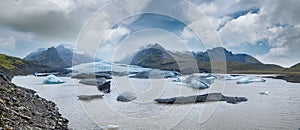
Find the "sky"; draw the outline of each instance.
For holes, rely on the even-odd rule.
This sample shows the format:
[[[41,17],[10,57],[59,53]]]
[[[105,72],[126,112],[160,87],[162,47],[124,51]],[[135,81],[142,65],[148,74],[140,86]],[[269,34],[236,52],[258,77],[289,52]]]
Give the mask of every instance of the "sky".
[[[176,51],[204,51],[210,48],[221,46],[226,48],[234,53],[244,53],[252,55],[264,63],[277,64],[286,67],[288,67],[300,62],[300,12],[300,0],[186,0],[138,0],[66,0],[0,0],[0,53],[6,54],[23,58],[32,51],[41,48],[45,48],[58,45],[62,43],[76,46],[78,50],[82,50],[90,54],[104,60],[119,60],[135,52],[140,48],[144,47],[148,44],[160,43],[164,48]]]

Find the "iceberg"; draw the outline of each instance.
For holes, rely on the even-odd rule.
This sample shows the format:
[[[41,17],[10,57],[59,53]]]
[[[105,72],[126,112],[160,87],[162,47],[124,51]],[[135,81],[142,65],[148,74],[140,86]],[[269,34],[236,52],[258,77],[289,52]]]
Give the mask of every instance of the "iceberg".
[[[191,76],[187,78],[182,82],[186,85],[193,88],[200,89],[204,89],[209,88],[212,83],[212,81],[210,80],[208,80],[200,76]]]
[[[237,84],[246,84],[256,82],[264,82],[267,80],[260,78],[251,78],[253,79],[246,77],[242,78],[237,81]]]
[[[226,80],[238,80],[245,77],[246,76],[234,76],[227,74],[226,74],[223,79]]]
[[[102,61],[100,61],[98,62],[84,63],[70,68],[68,69],[75,71],[73,72],[83,73],[87,73],[104,72],[113,72],[120,73],[133,74],[145,71],[153,70],[150,68],[146,68],[138,66],[132,65],[120,64],[114,63],[110,63]]]
[[[174,71],[165,71],[157,69],[154,69],[146,71],[136,73],[136,74],[128,76],[131,78],[136,78],[149,79],[147,78],[154,79],[170,78],[178,78],[176,77],[181,76],[181,73]]]
[[[46,77],[45,77],[43,81],[44,84],[59,84],[64,83],[64,81],[54,75],[50,75]]]

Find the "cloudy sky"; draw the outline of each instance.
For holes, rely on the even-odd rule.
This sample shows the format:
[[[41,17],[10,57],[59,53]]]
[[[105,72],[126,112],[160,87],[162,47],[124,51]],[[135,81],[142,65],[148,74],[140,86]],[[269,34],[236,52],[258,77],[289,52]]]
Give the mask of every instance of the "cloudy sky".
[[[265,63],[272,63],[281,65],[287,67],[300,62],[300,51],[298,50],[300,46],[300,0],[191,0],[187,1],[181,0],[142,0],[138,1],[134,0],[26,0],[0,0],[0,53],[3,53],[19,57],[24,57],[25,55],[38,48],[44,48],[57,45],[61,43],[74,45],[80,49],[104,59],[109,60],[113,54],[113,58],[120,59],[134,52],[139,48],[152,43],[160,43],[165,48],[177,51],[201,51],[218,46],[222,46],[230,50],[235,53],[246,53],[254,56]]]

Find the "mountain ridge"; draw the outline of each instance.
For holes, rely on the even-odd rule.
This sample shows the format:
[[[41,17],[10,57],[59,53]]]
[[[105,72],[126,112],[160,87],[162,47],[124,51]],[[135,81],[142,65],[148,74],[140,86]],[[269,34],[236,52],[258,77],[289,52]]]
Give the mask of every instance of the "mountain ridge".
[[[25,56],[24,60],[31,61],[39,62],[52,68],[59,68],[57,69],[72,67],[70,66],[77,65],[83,63],[93,62],[95,59],[91,56],[87,54],[76,51],[71,45],[65,44],[61,44],[59,45],[53,48],[53,46],[46,49],[47,48],[41,48],[37,50],[32,52],[26,56]]]
[[[238,71],[253,71],[276,70],[283,70],[284,68],[278,65],[268,64],[264,64],[253,56],[246,54],[235,54],[225,48],[221,47],[212,48],[202,52],[187,52],[183,53],[177,52],[177,53],[167,50],[157,43],[156,44],[152,44],[138,51],[132,59],[130,63],[132,65],[138,65],[138,66],[154,68],[158,69],[171,70],[184,71],[185,73],[202,72],[211,72],[211,63],[219,63],[227,66],[225,71],[229,72]],[[197,66],[196,68],[193,66]],[[192,69],[193,70],[187,70]]]
[[[0,73],[3,73],[8,76],[9,79],[16,75],[25,75],[32,74],[39,71],[46,71],[51,69],[49,67],[39,63],[30,61],[26,61],[16,57],[9,56],[4,54],[0,54]]]

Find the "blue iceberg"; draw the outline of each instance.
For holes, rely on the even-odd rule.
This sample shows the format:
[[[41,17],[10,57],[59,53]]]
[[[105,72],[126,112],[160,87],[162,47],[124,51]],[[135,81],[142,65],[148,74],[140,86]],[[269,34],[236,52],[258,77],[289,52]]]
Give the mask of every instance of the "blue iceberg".
[[[204,89],[209,88],[212,83],[212,80],[208,80],[200,76],[191,76],[187,78],[182,82],[184,83],[188,86],[193,88],[200,89]]]
[[[64,83],[64,81],[54,75],[50,75],[46,77],[45,77],[43,81],[44,84],[59,84]]]

